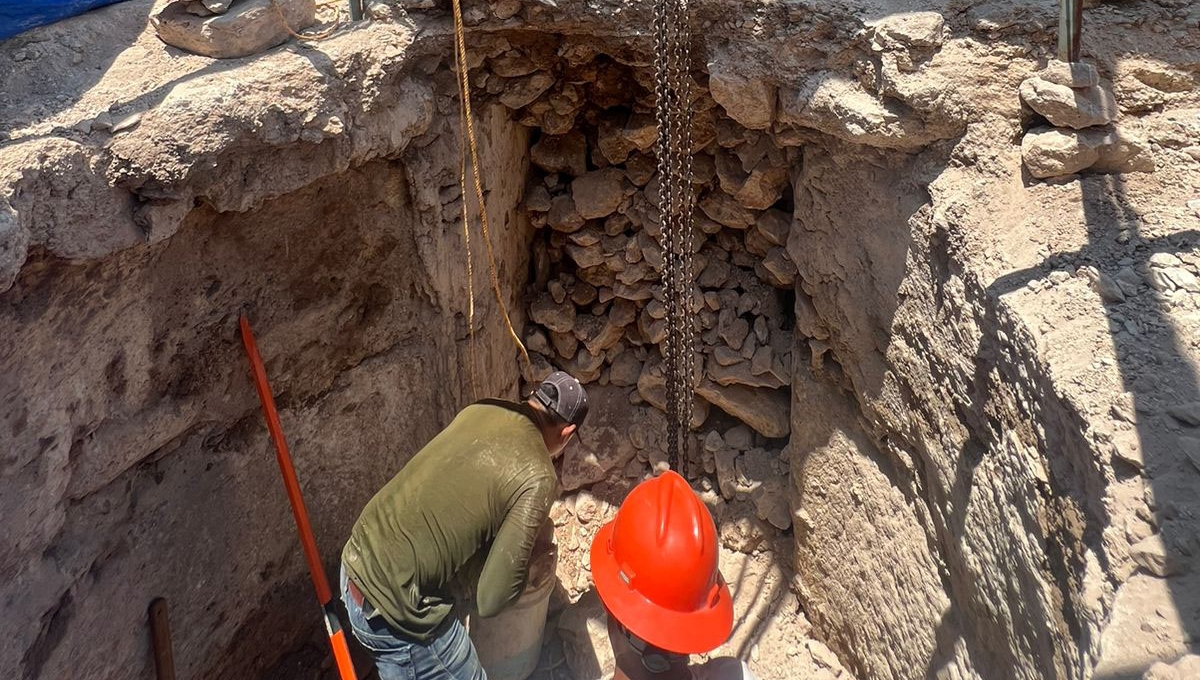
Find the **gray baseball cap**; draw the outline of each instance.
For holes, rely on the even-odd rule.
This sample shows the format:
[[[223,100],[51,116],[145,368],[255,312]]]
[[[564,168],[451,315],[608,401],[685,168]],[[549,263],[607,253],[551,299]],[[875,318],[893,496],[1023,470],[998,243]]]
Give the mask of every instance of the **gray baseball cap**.
[[[556,371],[548,376],[538,387],[532,396],[549,411],[556,414],[566,422],[578,426],[582,424],[588,412],[589,406],[587,394],[582,385],[573,377],[564,371]]]

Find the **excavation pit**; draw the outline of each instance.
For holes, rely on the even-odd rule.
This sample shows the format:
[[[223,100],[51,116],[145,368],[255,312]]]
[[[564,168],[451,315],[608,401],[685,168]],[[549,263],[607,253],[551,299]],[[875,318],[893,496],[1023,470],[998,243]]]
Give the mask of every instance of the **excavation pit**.
[[[451,23],[446,8],[372,2],[375,19],[240,60],[211,60],[162,46],[147,23],[152,2],[132,0],[0,42],[0,106],[0,512],[7,519],[0,557],[6,634],[0,664],[18,678],[152,676],[145,608],[155,596],[169,601],[180,677],[332,678],[292,522],[235,331],[239,312],[253,318],[328,570],[362,504],[460,408],[478,396],[516,396],[553,366],[581,376],[596,399],[588,425],[561,465],[562,497],[552,511],[560,553],[538,678],[600,678],[606,662],[585,552],[630,487],[666,462],[654,105],[649,5],[496,2],[465,7],[472,90],[500,295],[534,362],[524,376],[501,317],[477,230],[468,285]],[[761,678],[1140,678],[1159,662],[1185,675],[1200,627],[1194,579],[1200,336],[1198,17],[1185,1],[1088,7],[1085,55],[1116,107],[1113,121],[1078,132],[1040,112],[1051,73],[1058,3],[757,4],[697,3],[694,13],[697,385],[690,477],[716,519],[739,619],[730,642],[713,653],[742,657]]]

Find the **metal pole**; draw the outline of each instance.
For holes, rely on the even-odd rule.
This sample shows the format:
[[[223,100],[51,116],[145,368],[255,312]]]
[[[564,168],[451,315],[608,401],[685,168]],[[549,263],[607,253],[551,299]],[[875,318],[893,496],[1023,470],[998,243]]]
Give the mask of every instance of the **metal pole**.
[[[1060,0],[1060,17],[1058,35],[1058,57],[1061,61],[1072,62],[1078,61],[1080,54],[1080,48],[1083,0]]]
[[[358,21],[363,18],[362,5],[361,0],[349,0],[349,4],[350,16],[352,21]]]
[[[157,680],[175,680],[175,674],[166,599],[160,597],[154,599],[151,603],[148,610],[152,635],[152,642],[156,676]]]

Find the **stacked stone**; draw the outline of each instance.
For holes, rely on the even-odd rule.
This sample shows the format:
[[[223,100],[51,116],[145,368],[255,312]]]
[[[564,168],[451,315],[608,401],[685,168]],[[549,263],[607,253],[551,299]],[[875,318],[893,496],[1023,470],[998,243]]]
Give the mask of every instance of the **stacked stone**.
[[[473,84],[513,111],[514,119],[535,130],[523,206],[534,229],[527,325],[523,338],[535,366],[526,378],[532,383],[557,368],[571,372],[588,385],[594,406],[588,425],[562,464],[561,479],[566,495],[553,511],[561,550],[578,558],[580,566],[559,568],[568,598],[574,601],[592,586],[584,555],[592,535],[631,486],[654,468],[666,468],[665,382],[662,345],[668,331],[662,290],[663,248],[657,206],[659,184],[655,156],[654,99],[645,64],[624,65],[582,45],[514,45],[504,42],[490,50]],[[786,248],[792,224],[789,168],[797,159],[771,135],[777,99],[773,86],[716,71],[705,88],[697,83],[693,155],[696,194],[694,263],[696,282],[690,311],[698,332],[697,397],[691,424],[698,433],[690,464],[716,480],[699,479],[699,490],[716,517],[724,546],[747,553],[766,548],[792,523],[787,498],[787,465],[779,441],[790,433],[793,295],[797,271]]]
[[[1028,131],[1022,142],[1022,158],[1031,175],[1040,179],[1073,174],[1088,169],[1098,172],[1152,171],[1154,167],[1145,142],[1113,126],[1117,112],[1117,104],[1111,92],[1101,85],[1095,66],[1087,63],[1052,62],[1047,67],[1021,84],[1020,95],[1023,102],[1049,122],[1051,126],[1039,126]]]
[[[531,149],[532,175],[524,201],[533,225],[541,230],[534,243],[534,292],[529,302],[531,326],[524,337],[537,365],[535,379],[557,365],[587,382],[630,388],[631,401],[666,408],[661,346],[668,329],[660,284],[663,255],[656,203],[659,182],[653,154],[657,133],[651,113],[633,102],[634,110],[587,108],[583,88],[570,82],[545,89],[532,100],[532,90],[499,95],[505,105],[521,105],[520,120],[540,126],[542,135]],[[748,129],[726,117],[708,94],[698,101],[694,163],[697,189],[695,270],[697,277],[692,309],[699,329],[698,396],[693,425],[698,428],[708,416],[711,402],[769,438],[787,436],[792,335],[785,306],[797,272],[785,249],[792,221],[790,211],[779,207],[789,184],[787,152],[766,133]],[[517,57],[501,56],[502,71],[516,76],[531,66],[513,69]]]

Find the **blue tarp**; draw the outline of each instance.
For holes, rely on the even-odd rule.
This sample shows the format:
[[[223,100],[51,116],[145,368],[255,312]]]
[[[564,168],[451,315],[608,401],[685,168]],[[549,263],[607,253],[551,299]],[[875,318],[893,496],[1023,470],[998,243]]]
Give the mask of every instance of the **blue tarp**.
[[[119,0],[0,0],[0,40],[7,38],[32,28],[48,24],[81,14],[92,9],[125,1]]]

